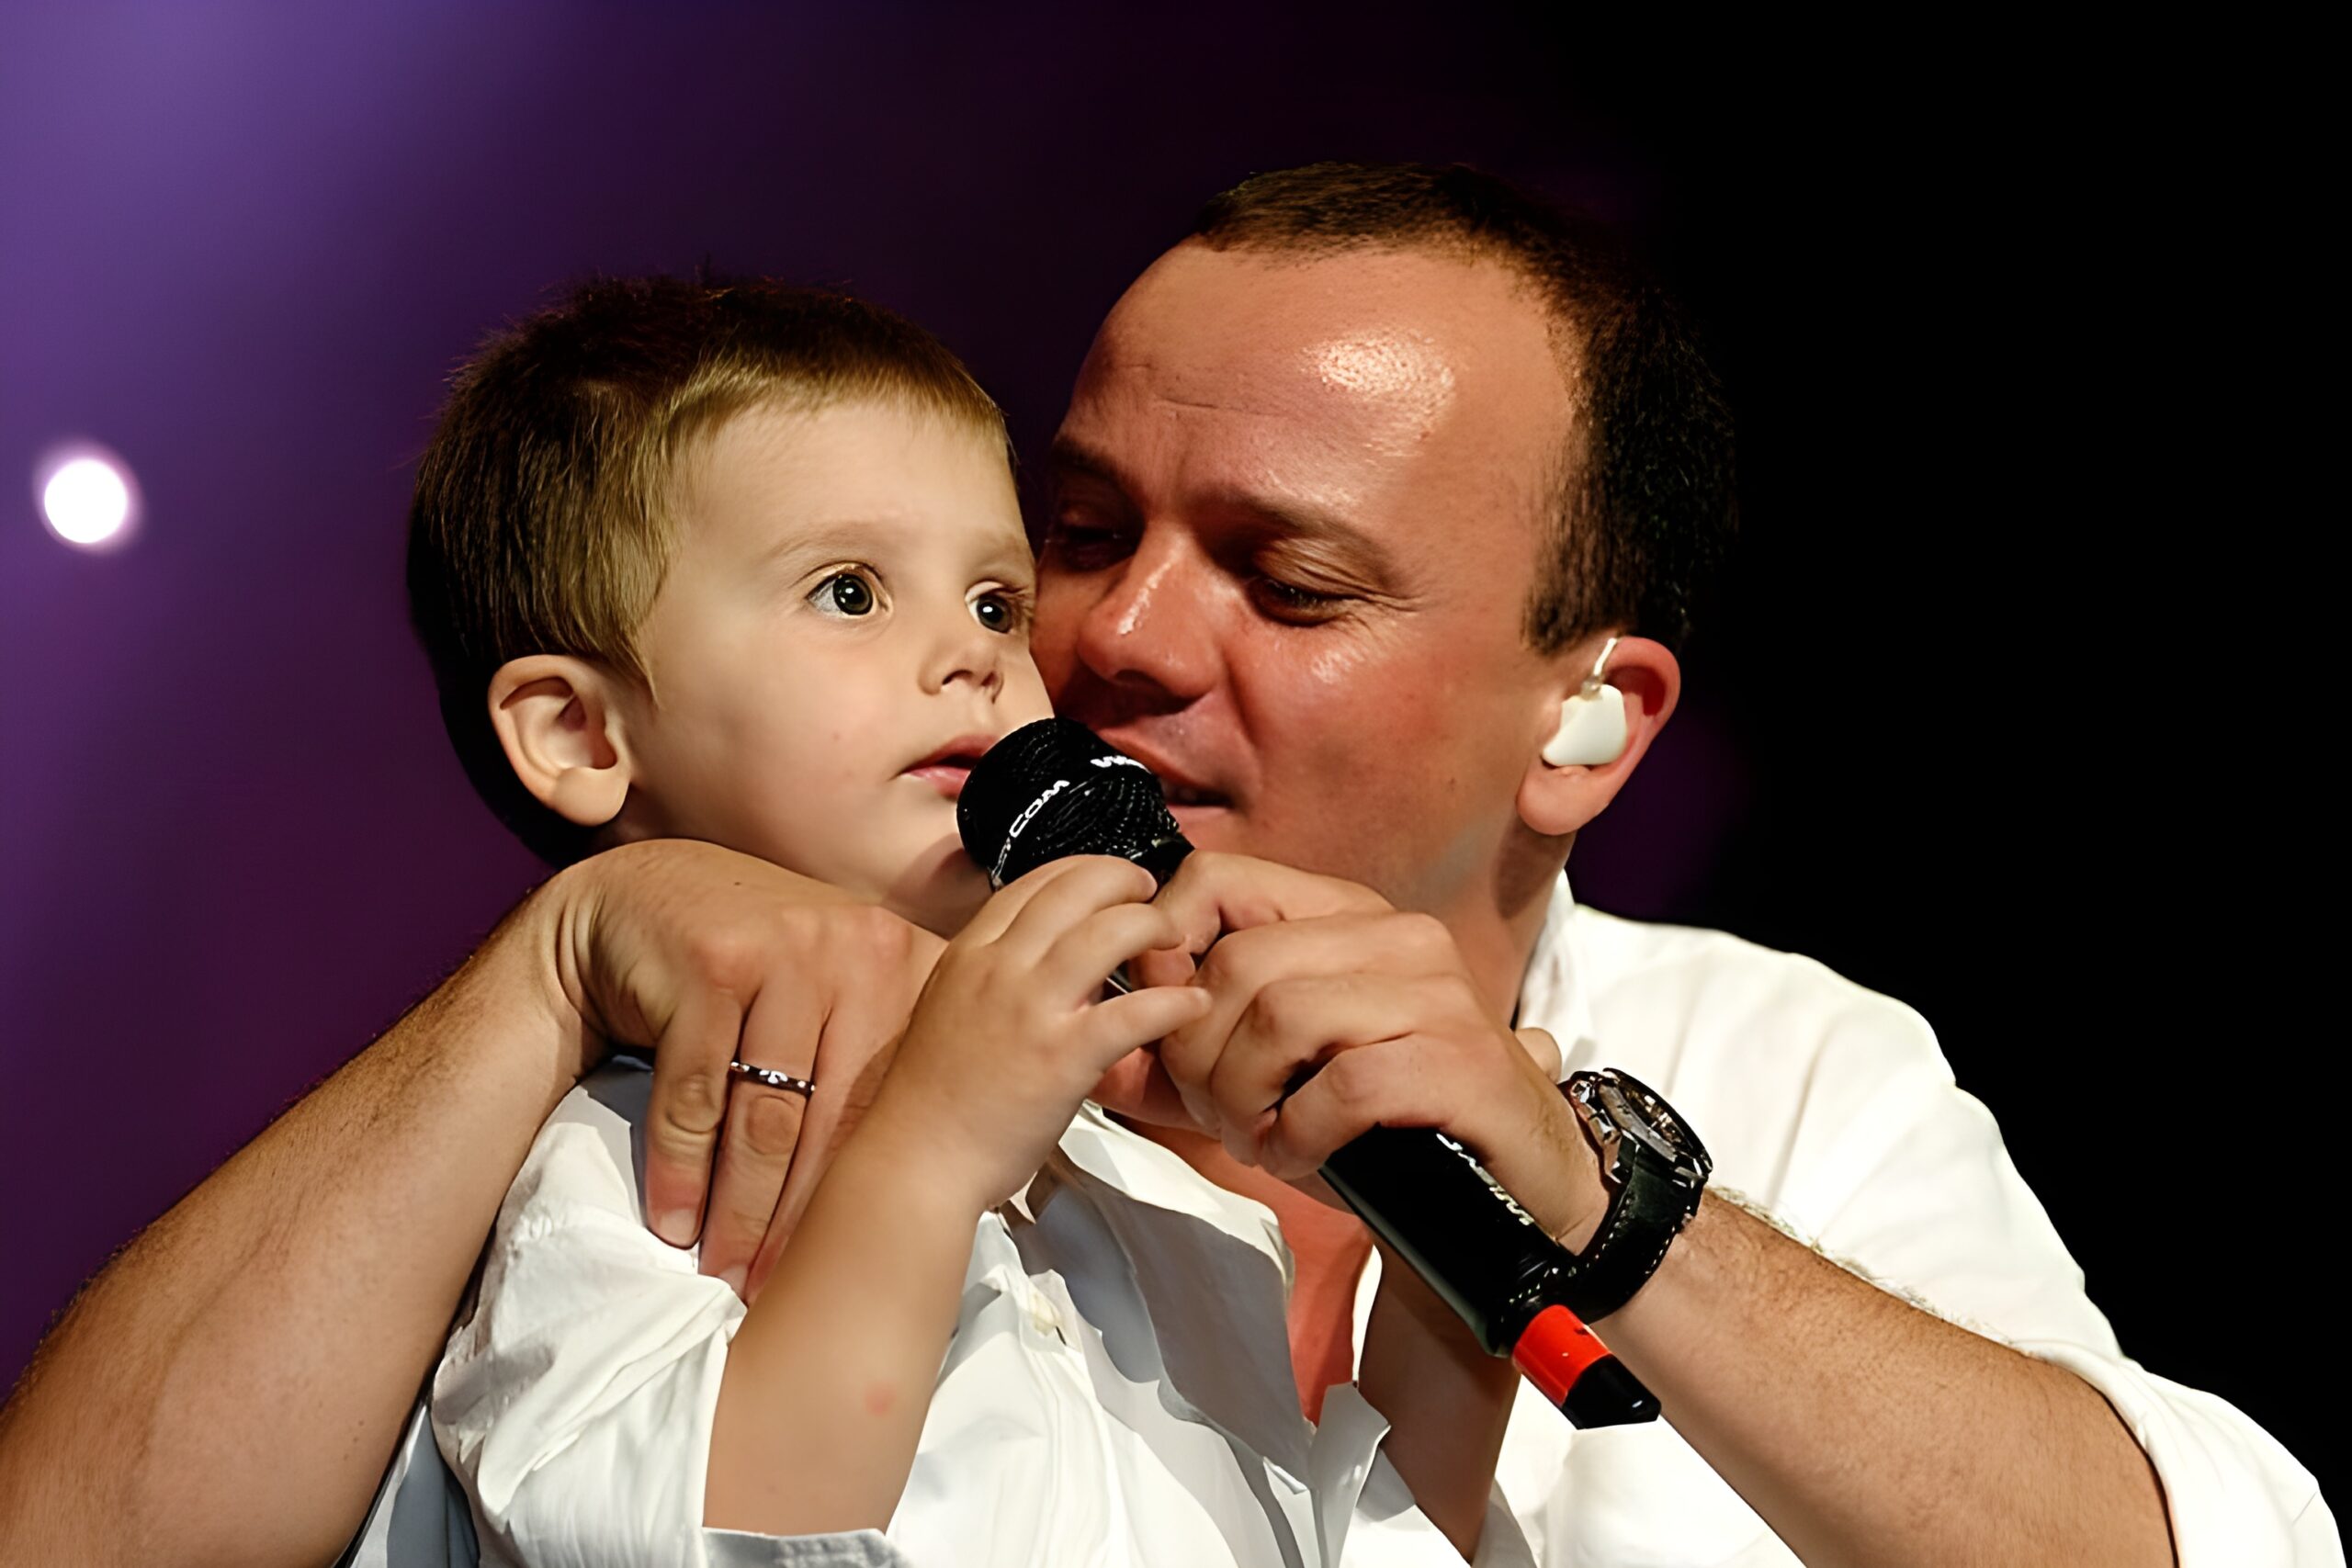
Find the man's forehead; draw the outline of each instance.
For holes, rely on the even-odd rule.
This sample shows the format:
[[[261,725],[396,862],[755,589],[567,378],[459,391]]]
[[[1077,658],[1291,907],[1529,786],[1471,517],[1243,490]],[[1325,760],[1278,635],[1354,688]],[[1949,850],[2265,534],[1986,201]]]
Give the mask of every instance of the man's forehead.
[[[1325,455],[1344,463],[1359,483],[1377,479],[1364,465],[1413,458],[1421,469],[1498,463],[1521,469],[1529,453],[1555,451],[1569,408],[1545,313],[1516,276],[1498,265],[1414,251],[1351,251],[1326,256],[1249,250],[1216,252],[1190,243],[1163,255],[1114,308],[1082,372],[1064,434],[1115,457],[1148,456],[1136,448],[1178,440],[1199,460],[1203,434],[1232,461],[1272,461],[1299,478],[1298,462]]]
[[[1190,242],[1160,256],[1124,295],[1106,320],[1103,342],[1125,354],[1146,349],[1165,359],[1225,358],[1245,347],[1303,352],[1326,342],[1421,345],[1423,355],[1479,353],[1479,357],[1533,358],[1551,353],[1548,313],[1522,276],[1498,261],[1437,249],[1370,247],[1325,252],[1239,248],[1218,251]],[[1409,363],[1391,357],[1390,373],[1413,368]]]

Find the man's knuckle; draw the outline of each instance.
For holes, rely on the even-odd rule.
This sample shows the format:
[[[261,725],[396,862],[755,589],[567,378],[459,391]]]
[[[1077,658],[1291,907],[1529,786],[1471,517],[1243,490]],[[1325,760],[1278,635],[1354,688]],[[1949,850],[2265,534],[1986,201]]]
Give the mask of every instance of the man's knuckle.
[[[797,1142],[805,1113],[805,1103],[793,1093],[761,1089],[751,1092],[729,1122],[740,1147],[750,1156],[765,1161],[788,1158]]]
[[[1421,911],[1403,912],[1396,917],[1406,946],[1413,953],[1427,955],[1443,951],[1451,942],[1451,935],[1443,922],[1434,915]]]
[[[646,1131],[649,1156],[656,1161],[667,1164],[691,1163],[696,1145],[696,1138],[685,1129],[656,1117],[648,1122]]]
[[[1473,1012],[1478,1011],[1482,1004],[1476,989],[1468,977],[1458,973],[1445,973],[1431,976],[1422,984],[1431,1008],[1442,1013],[1457,1013],[1466,1010]]]
[[[1173,1081],[1190,1083],[1198,1081],[1214,1063],[1208,1058],[1207,1043],[1200,1031],[1180,1030],[1160,1041],[1158,1055],[1161,1066]]]
[[[1371,1060],[1363,1052],[1341,1052],[1325,1065],[1317,1076],[1323,1079],[1333,1104],[1343,1111],[1357,1111],[1371,1103],[1376,1089],[1377,1077]]]
[[[864,950],[887,959],[901,958],[910,950],[914,933],[910,924],[887,909],[876,906],[860,906],[846,925],[848,931]]]
[[[693,970],[712,987],[725,993],[737,994],[748,988],[757,972],[762,955],[757,942],[731,924],[725,928],[701,932],[693,939],[689,952]]]
[[[1271,1037],[1282,1037],[1298,1024],[1303,998],[1297,987],[1279,981],[1261,988],[1252,997],[1244,1012],[1248,1026],[1253,1032]]]
[[[728,1251],[748,1253],[756,1249],[773,1213],[777,1191],[773,1188],[737,1181],[722,1182],[714,1196],[712,1235],[722,1239]]]
[[[705,1137],[718,1127],[724,1114],[724,1092],[718,1075],[707,1071],[684,1071],[673,1078],[662,1101],[662,1114],[659,1120],[673,1131],[693,1137]]]
[[[1267,967],[1260,942],[1245,940],[1253,933],[1246,931],[1234,933],[1212,947],[1202,962],[1201,972],[1214,989],[1238,989],[1253,993],[1263,988]]]

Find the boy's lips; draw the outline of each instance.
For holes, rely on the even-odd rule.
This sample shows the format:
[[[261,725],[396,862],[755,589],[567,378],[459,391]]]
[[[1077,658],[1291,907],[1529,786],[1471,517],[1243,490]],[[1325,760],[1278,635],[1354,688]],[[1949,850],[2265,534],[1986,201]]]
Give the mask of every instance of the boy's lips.
[[[958,799],[972,767],[1000,738],[992,734],[976,732],[956,738],[905,769],[903,774],[928,783],[948,800]]]

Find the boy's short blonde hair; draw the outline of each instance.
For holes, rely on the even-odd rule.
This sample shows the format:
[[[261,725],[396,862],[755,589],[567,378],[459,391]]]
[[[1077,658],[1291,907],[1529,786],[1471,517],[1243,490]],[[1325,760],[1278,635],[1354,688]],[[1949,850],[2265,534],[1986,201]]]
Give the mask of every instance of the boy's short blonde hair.
[[[590,659],[630,679],[646,680],[634,637],[655,599],[675,546],[672,476],[689,443],[754,403],[810,410],[848,401],[890,399],[966,422],[1002,442],[1003,415],[953,354],[923,329],[875,305],[827,291],[755,281],[713,283],[643,278],[591,283],[492,340],[458,374],[422,463],[411,515],[407,573],[413,620],[433,666],[445,725],[476,791],[529,847],[553,865],[568,864],[592,850],[596,830],[567,822],[528,795],[509,767],[487,711],[488,682],[504,662],[532,653]]]

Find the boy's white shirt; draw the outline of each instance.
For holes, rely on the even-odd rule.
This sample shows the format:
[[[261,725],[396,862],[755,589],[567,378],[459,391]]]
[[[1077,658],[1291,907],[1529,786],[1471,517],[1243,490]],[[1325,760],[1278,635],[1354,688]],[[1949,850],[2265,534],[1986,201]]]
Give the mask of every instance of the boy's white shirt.
[[[1173,1156],[1085,1107],[1023,1197],[980,1218],[952,1338],[906,1488],[888,1531],[774,1540],[702,1528],[703,1482],[725,1350],[746,1311],[732,1292],[648,1233],[638,1215],[646,1072],[621,1065],[594,1074],[548,1120],[503,1207],[472,1312],[452,1337],[431,1393],[435,1438],[470,1497],[483,1562],[535,1564],[706,1563],[1315,1564],[1460,1562],[1375,1451],[1387,1427],[1350,1388],[1336,1391],[1318,1427],[1301,1416],[1290,1376],[1283,1315],[1288,1255],[1270,1211],[1202,1180]],[[1512,1524],[1498,1514],[1496,1562],[1509,1562]]]
[[[958,1325],[909,1487],[888,1533],[779,1540],[699,1529],[701,1483],[721,1360],[741,1303],[642,1227],[627,1119],[603,1101],[644,1080],[610,1074],[574,1094],[549,1122],[502,1212],[476,1310],[455,1334],[433,1389],[433,1432],[466,1485],[485,1562],[785,1563],[1458,1562],[1375,1450],[1385,1426],[1350,1389],[1333,1391],[1320,1432],[1297,1416],[1282,1311],[1288,1260],[1271,1215],[1089,1109],[1027,1199],[981,1224]],[[2312,1476],[2242,1415],[2218,1399],[2149,1375],[2125,1358],[1981,1104],[1962,1092],[1918,1015],[1811,962],[1711,932],[1622,921],[1576,907],[1561,883],[1522,991],[1520,1022],[1550,1028],[1572,1068],[1616,1064],[1659,1089],[1710,1143],[1718,1177],[1800,1237],[1957,1322],[2073,1370],[2102,1392],[2149,1454],[2164,1484],[2181,1565],[2343,1563],[2341,1541]],[[1524,1388],[1507,1434],[1480,1562],[1787,1564],[1796,1560],[1668,1424],[1579,1433]],[[418,1424],[351,1562],[468,1562],[465,1509],[455,1510]],[[1374,1281],[1359,1292],[1358,1342]]]

